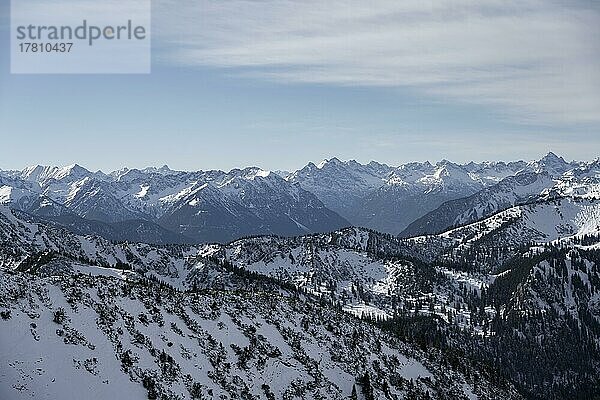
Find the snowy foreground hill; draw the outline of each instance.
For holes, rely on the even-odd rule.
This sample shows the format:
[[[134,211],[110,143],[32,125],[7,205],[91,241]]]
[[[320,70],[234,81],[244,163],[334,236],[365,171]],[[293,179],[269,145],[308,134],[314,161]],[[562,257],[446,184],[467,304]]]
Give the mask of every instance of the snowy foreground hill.
[[[539,398],[594,398],[600,389],[600,201],[591,196],[569,193],[518,205],[440,234],[405,239],[360,228],[346,228],[327,233],[290,237],[266,236],[244,238],[227,244],[169,245],[161,246],[130,242],[112,242],[99,236],[77,235],[42,217],[0,206],[0,280],[3,295],[0,301],[0,387],[2,398],[80,398],[84,394],[98,393],[99,398],[259,398],[274,399],[351,398],[355,388],[358,398],[452,399]]]
[[[0,329],[2,356],[0,375],[2,399],[50,398],[55,399],[107,398],[120,399],[211,399],[291,399],[310,398],[345,399],[357,390],[361,398],[426,398],[487,399],[520,398],[508,383],[494,380],[469,365],[452,364],[438,351],[424,352],[371,325],[355,319],[337,310],[316,304],[300,296],[259,285],[240,291],[210,291],[199,293],[184,293],[152,283],[138,281],[132,276],[125,280],[117,271],[102,271],[97,277],[92,269],[84,274],[65,274],[48,278],[34,278],[21,274],[0,273],[0,286],[4,294],[0,301],[3,319]]]

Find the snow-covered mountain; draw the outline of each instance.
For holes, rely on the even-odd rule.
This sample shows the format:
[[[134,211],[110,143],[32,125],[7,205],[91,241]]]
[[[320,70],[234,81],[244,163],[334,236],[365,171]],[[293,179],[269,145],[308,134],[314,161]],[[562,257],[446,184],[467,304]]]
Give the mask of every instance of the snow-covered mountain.
[[[0,202],[41,217],[53,216],[53,221],[72,228],[77,232],[84,232],[90,227],[106,224],[119,227],[120,234],[106,237],[139,240],[136,235],[127,236],[128,232],[138,232],[142,221],[146,230],[152,226],[155,232],[144,240],[149,241],[158,238],[158,244],[172,239],[177,243],[210,241],[229,241],[242,236],[261,234],[294,235],[334,230],[349,224],[346,220],[327,208],[311,193],[273,173],[252,167],[228,172],[216,171],[180,172],[171,170],[167,167],[138,170],[125,169],[106,175],[100,172],[93,173],[77,165],[62,168],[37,166],[20,171],[0,172]],[[55,206],[54,212],[41,211],[29,205],[44,201]],[[64,218],[57,218],[66,211],[68,215]],[[96,232],[104,235],[105,228]],[[164,235],[165,230],[171,231],[171,235]],[[74,215],[86,220],[78,221]]]
[[[386,165],[373,162],[363,165],[353,160],[344,162],[336,158],[331,158],[316,165],[312,162],[301,169],[289,174],[286,179],[291,182],[298,183],[305,189],[315,194],[327,206],[341,215],[348,219],[353,218],[353,211],[357,203],[367,195],[383,186],[394,169]]]
[[[247,168],[243,170],[233,170],[228,173],[215,176],[206,183],[198,182],[173,196],[161,199],[165,205],[170,204],[159,219],[159,223],[168,228],[182,233],[199,241],[217,241],[226,242],[242,236],[262,234],[293,235],[333,230],[350,224],[334,212],[328,209],[313,194],[302,189],[297,185],[288,182],[276,174],[256,168]]]
[[[539,160],[533,161],[527,164],[526,169],[534,172],[541,173],[545,172],[552,176],[559,176],[563,174],[569,170],[580,166],[580,163],[574,162],[568,163],[561,157],[552,152],[550,152]]]
[[[28,215],[0,207],[0,238],[5,250],[0,266],[22,269],[30,263],[28,256],[47,253],[58,254],[95,265],[115,267],[126,265],[142,273],[148,272],[182,290],[205,285],[224,272],[222,263],[281,280],[317,294],[325,294],[342,301],[344,308],[359,315],[366,310],[389,315],[394,313],[393,305],[405,307],[418,299],[425,304],[436,298],[435,313],[446,319],[443,310],[461,310],[447,302],[448,296],[446,286],[457,287],[464,281],[480,289],[493,279],[480,274],[495,274],[504,261],[528,246],[537,246],[566,239],[575,240],[600,234],[600,199],[563,198],[513,207],[477,222],[439,234],[402,240],[394,237],[359,228],[348,228],[330,233],[288,238],[269,236],[237,240],[227,245],[205,245],[155,246],[138,243],[112,243],[100,237],[74,235],[57,226],[49,225]],[[473,248],[484,256],[488,250],[491,256],[479,258],[472,276],[467,278],[448,270],[443,264],[446,260],[461,260],[471,255]],[[443,262],[441,267],[431,266],[430,262]]]
[[[462,199],[499,184],[502,180],[514,177],[518,174],[535,173],[554,178],[581,167],[585,163],[575,162],[568,163],[553,153],[550,153],[539,160],[528,162],[490,162],[458,164],[443,160],[434,165],[428,162],[420,163],[411,163],[393,167],[373,162],[363,165],[354,161],[343,162],[335,158],[324,161],[317,165],[311,163],[286,177],[289,181],[296,182],[322,200],[325,205],[346,218],[354,225],[366,227],[380,231],[396,234],[400,233],[412,223],[447,202]],[[522,194],[517,192],[514,197],[524,200]],[[438,231],[453,225],[449,224],[440,227]],[[512,186],[522,186],[518,183]],[[417,228],[411,227],[411,232]]]
[[[404,237],[408,237],[441,232],[451,227],[479,220],[496,212],[520,203],[528,202],[540,196],[540,194],[554,186],[554,181],[546,171],[541,173],[524,171],[514,176],[509,176],[496,184],[485,188],[469,196],[445,202],[435,209],[412,222],[400,235]]]
[[[436,209],[415,220],[402,232],[400,236],[407,237],[440,232],[455,226],[467,224],[488,216],[517,204],[526,203],[536,199],[546,199],[555,197],[566,196],[588,198],[600,198],[600,164],[597,160],[587,163],[568,163],[551,153],[540,161],[532,162],[524,169],[515,175],[507,177],[498,183],[467,197],[445,202]]]
[[[394,398],[411,398],[424,394],[442,399],[451,396],[494,398],[520,398],[515,390],[505,383],[499,388],[482,376],[473,380],[444,367],[439,358],[420,351],[365,323],[292,295],[265,292],[221,264],[217,257],[223,255],[235,262],[231,254],[238,248],[263,239],[249,239],[225,247],[218,245],[157,247],[143,244],[113,244],[101,238],[75,236],[58,227],[32,221],[27,215],[0,206],[0,240],[2,244],[0,282],[4,295],[0,301],[3,321],[0,325],[0,345],[5,356],[0,364],[0,373],[4,382],[11,382],[10,398],[38,396],[80,396],[90,390],[108,395],[125,389],[132,397],[163,393],[182,398],[223,393],[234,397],[241,391],[261,399],[265,392],[284,398],[291,391],[302,397],[346,398],[355,386],[363,393],[365,374],[371,374],[374,395],[386,393]],[[364,252],[369,248],[369,232],[350,230],[333,237],[316,235],[310,238],[324,245],[345,246]],[[144,277],[156,278],[179,288],[211,288],[206,294],[190,294],[140,281]],[[82,384],[78,391],[64,391],[64,386],[71,378]],[[214,288],[236,288],[235,292],[214,292]],[[13,346],[15,340],[27,341],[27,346]],[[429,378],[443,385],[430,387]],[[27,272],[32,279],[13,271]]]

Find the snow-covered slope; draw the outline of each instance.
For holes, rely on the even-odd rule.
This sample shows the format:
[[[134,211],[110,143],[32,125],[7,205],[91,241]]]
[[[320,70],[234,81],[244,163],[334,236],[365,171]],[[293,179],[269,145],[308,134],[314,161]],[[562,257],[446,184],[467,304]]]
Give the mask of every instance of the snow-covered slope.
[[[318,234],[293,238],[261,237],[242,239],[227,245],[173,246],[156,246],[140,243],[113,243],[99,237],[74,235],[60,228],[33,221],[25,215],[0,207],[0,240],[3,250],[0,254],[0,267],[16,270],[45,273],[46,265],[64,264],[71,269],[74,264],[80,263],[135,271],[139,274],[156,277],[180,289],[211,286],[218,282],[220,287],[237,288],[236,282],[231,281],[231,270],[240,269],[271,277],[340,303],[346,310],[358,315],[369,312],[392,316],[395,307],[407,307],[418,299],[424,300],[440,296],[436,312],[443,317],[441,310],[447,290],[435,291],[438,271],[431,266],[407,260],[404,256],[414,251],[393,237],[357,228],[350,228],[327,234]],[[463,277],[450,275],[448,284],[458,286]]]
[[[485,188],[470,196],[445,202],[437,208],[412,222],[405,230],[401,232],[400,236],[407,237],[441,232],[453,226],[461,225],[473,222],[519,203],[523,203],[539,197],[541,193],[554,186],[554,180],[546,173],[522,172],[514,176],[510,176],[495,185]]]
[[[507,383],[491,384],[482,373],[474,374],[472,366],[463,366],[464,373],[446,367],[435,352],[425,353],[374,327],[342,313],[297,297],[272,293],[235,292],[182,293],[154,284],[122,279],[118,274],[100,276],[68,275],[32,279],[22,274],[13,275],[0,271],[0,285],[3,295],[0,301],[0,348],[3,356],[0,362],[1,395],[7,399],[52,398],[65,400],[87,398],[143,399],[148,398],[198,399],[204,398],[285,399],[346,399],[355,391],[371,398],[414,399],[424,396],[435,399],[458,398],[504,399],[521,398]]]
[[[170,197],[163,198],[164,204],[170,204],[158,222],[172,230],[180,232],[199,241],[208,242],[215,241],[226,242],[243,236],[260,234],[293,235],[334,230],[349,225],[347,221],[334,212],[328,209],[313,194],[302,189],[297,185],[288,182],[276,174],[256,168],[249,168],[242,170],[233,170],[206,183],[197,183]]]
[[[505,253],[510,254],[509,248],[518,249],[531,244],[545,244],[563,239],[579,239],[588,235],[596,236],[600,235],[600,199],[572,197],[561,197],[550,200],[538,201],[509,208],[484,219],[435,235],[421,236],[405,239],[404,243],[411,245],[415,248],[423,249],[422,257],[430,260],[442,257],[454,257],[471,249],[502,248]],[[481,266],[485,267],[483,261]]]
[[[376,253],[394,253],[396,238],[352,228],[335,233],[289,239],[272,237],[244,239],[229,245],[163,246],[129,243],[116,244],[97,237],[81,237],[0,206],[0,353],[0,380],[3,399],[42,398],[121,397],[125,392],[128,398],[207,398],[224,395],[228,398],[348,398],[354,389],[365,396],[411,399],[426,396],[430,398],[521,398],[507,382],[491,384],[487,374],[463,363],[462,372],[448,366],[443,354],[433,349],[424,352],[336,308],[320,305],[312,298],[248,276],[242,271],[252,271],[275,277],[278,268],[270,268],[279,260],[289,268],[290,276],[306,275],[306,281],[293,280],[305,290],[319,280],[325,284],[312,292],[322,296],[328,282],[351,282],[360,298],[365,287],[372,288],[375,283],[384,296],[415,292],[412,263],[379,259]],[[378,307],[348,304],[346,311],[360,315]],[[176,289],[205,289],[199,294]],[[288,264],[281,254],[291,254]],[[290,281],[283,275],[279,275],[283,284]]]
[[[6,208],[0,207],[0,237],[9,254],[2,263],[11,268],[27,269],[32,260],[27,259],[27,255],[54,252],[94,264],[110,266],[125,265],[143,273],[150,271],[175,286],[183,289],[204,284],[198,280],[211,274],[222,274],[227,265],[266,275],[297,286],[314,293],[340,300],[345,308],[359,314],[368,308],[369,301],[381,312],[390,315],[394,312],[393,304],[404,307],[418,299],[425,301],[436,297],[438,304],[433,311],[443,317],[442,307],[448,309],[455,307],[445,304],[448,291],[435,285],[459,286],[465,278],[447,270],[445,266],[432,266],[418,261],[437,261],[463,257],[474,249],[503,248],[503,255],[493,255],[493,262],[481,259],[474,273],[495,273],[498,263],[515,253],[507,249],[519,249],[531,243],[542,244],[566,238],[600,234],[600,199],[561,198],[553,200],[512,207],[480,221],[433,236],[425,236],[404,240],[362,229],[350,228],[330,233],[287,238],[272,236],[243,239],[224,245],[176,246],[153,246],[145,244],[127,243],[114,244],[101,238],[68,234],[59,228],[40,223],[24,215],[14,214]],[[489,276],[469,276],[477,289],[490,282]]]
[[[506,241],[511,242],[516,239],[520,242],[531,241],[545,243],[566,237],[600,233],[600,200],[569,198],[558,198],[558,199],[518,206],[510,208],[482,221],[443,233],[441,237],[455,238],[460,237],[464,244],[472,242],[501,229]],[[477,235],[466,239],[465,232],[478,231]]]
[[[198,241],[210,242],[212,241],[227,242],[237,237],[267,233],[260,218],[231,198],[223,195],[221,191],[211,183],[205,183],[189,188],[189,192],[180,193],[181,197],[170,206],[159,220],[162,225],[174,231],[178,231]]]
[[[587,163],[567,163],[562,159],[551,153],[539,161],[529,163],[518,175],[508,177],[496,184],[467,197],[445,202],[436,209],[415,220],[400,235],[404,237],[415,236],[440,232],[454,226],[461,225],[476,221],[509,207],[537,199],[545,199],[560,196],[565,196],[589,198],[600,198],[600,165],[597,160]]]

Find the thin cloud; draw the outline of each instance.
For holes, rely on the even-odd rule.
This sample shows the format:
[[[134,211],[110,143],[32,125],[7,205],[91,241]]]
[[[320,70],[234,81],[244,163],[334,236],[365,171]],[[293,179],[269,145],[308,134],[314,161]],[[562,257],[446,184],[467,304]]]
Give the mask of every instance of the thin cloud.
[[[600,14],[597,8],[584,7],[585,3],[525,0],[521,1],[480,1],[468,0],[438,1],[274,1],[187,1],[161,0],[154,7],[154,37],[158,40],[161,59],[176,64],[225,68],[238,75],[287,83],[316,83],[334,85],[373,86],[410,88],[429,98],[490,105],[520,121],[536,123],[583,124],[600,122]]]

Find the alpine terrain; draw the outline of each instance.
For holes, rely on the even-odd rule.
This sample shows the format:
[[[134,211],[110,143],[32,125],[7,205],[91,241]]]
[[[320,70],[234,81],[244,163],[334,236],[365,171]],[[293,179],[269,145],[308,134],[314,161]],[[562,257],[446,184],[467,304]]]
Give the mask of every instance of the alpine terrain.
[[[0,399],[6,399],[395,399],[600,399],[600,161],[568,161],[550,152],[539,160],[458,164],[446,160],[390,166],[375,162],[365,164],[333,158],[290,172],[269,172],[256,167],[228,171],[174,171],[165,166],[94,173],[79,165],[0,171]]]

